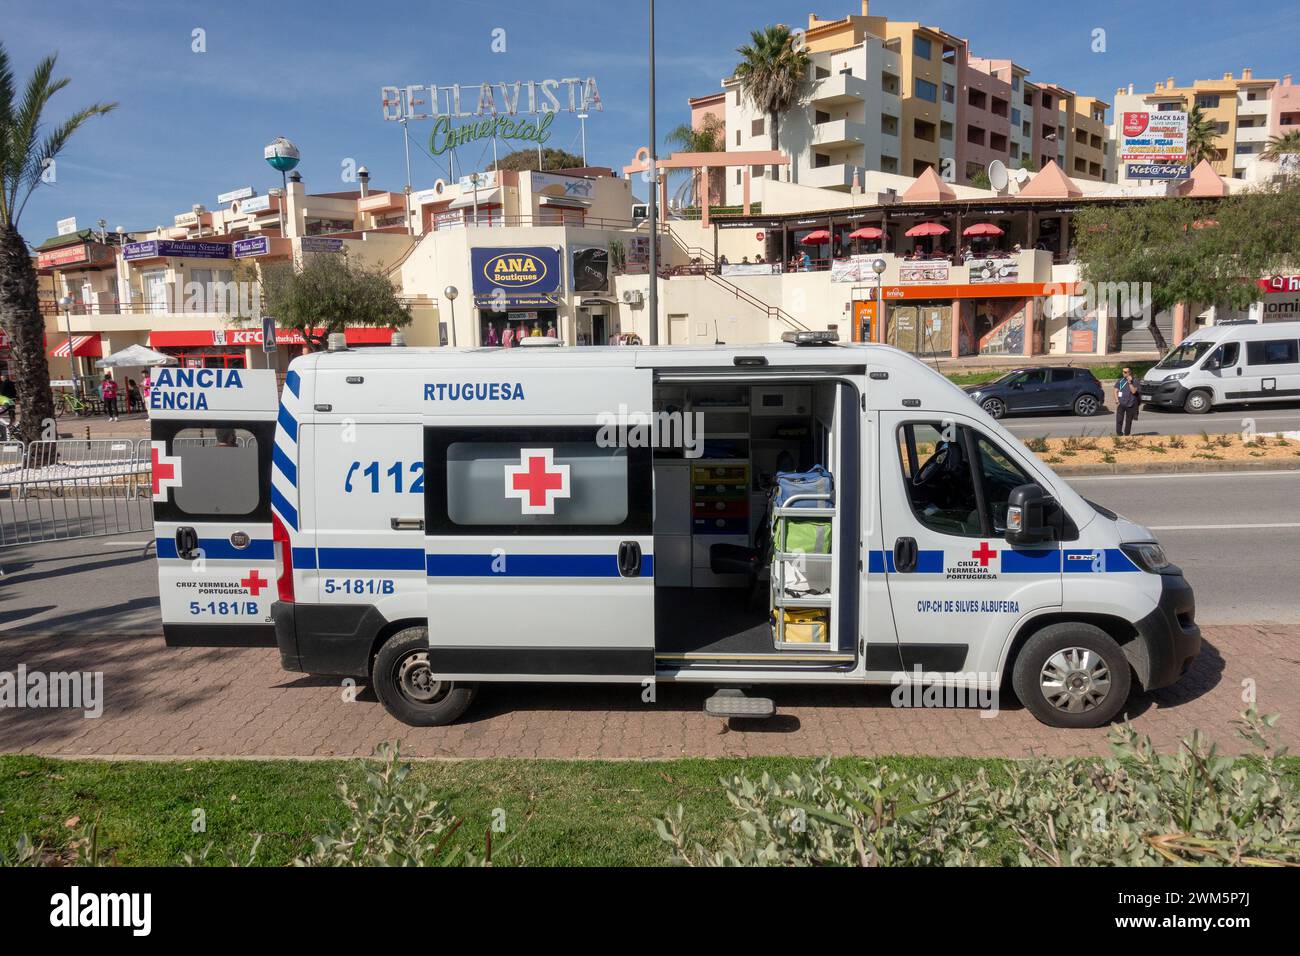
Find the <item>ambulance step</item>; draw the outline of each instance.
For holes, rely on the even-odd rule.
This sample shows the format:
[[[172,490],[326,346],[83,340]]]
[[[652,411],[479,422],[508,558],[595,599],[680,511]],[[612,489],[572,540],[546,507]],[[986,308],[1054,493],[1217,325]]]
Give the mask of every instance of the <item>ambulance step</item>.
[[[771,699],[760,697],[749,697],[739,688],[719,688],[714,695],[705,701],[705,712],[712,716],[727,718],[766,718],[775,715],[775,705]]]

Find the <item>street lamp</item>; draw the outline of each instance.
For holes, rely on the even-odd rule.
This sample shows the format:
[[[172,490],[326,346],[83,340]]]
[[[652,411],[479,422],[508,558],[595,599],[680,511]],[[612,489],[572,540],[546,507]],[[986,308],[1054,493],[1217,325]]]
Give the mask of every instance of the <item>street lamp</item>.
[[[454,348],[457,345],[454,309],[454,302],[458,295],[458,289],[453,285],[448,285],[444,290],[444,296],[448,299],[450,306],[451,343]]]
[[[883,275],[887,267],[886,261],[881,258],[877,258],[871,263],[871,267],[877,278],[876,289],[876,300],[875,319],[873,340],[879,341],[880,332],[883,328],[884,317],[883,312]]]
[[[58,300],[58,304],[64,313],[70,366],[73,383],[73,394],[81,397],[81,392],[75,356],[73,346],[73,340],[70,319],[70,310],[76,301],[70,294],[66,294]]]

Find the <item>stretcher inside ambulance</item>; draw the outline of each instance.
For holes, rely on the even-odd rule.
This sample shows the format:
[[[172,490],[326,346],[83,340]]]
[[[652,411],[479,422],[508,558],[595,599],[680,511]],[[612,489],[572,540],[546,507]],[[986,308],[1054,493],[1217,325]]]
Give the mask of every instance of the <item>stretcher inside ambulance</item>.
[[[295,359],[278,392],[272,371],[161,369],[151,395],[155,516],[164,630],[169,645],[274,645],[286,670],[370,681],[383,705],[407,723],[436,726],[459,718],[482,688],[519,681],[631,683],[640,702],[657,681],[692,681],[718,687],[707,708],[723,716],[764,716],[775,704],[751,693],[761,685],[946,682],[1010,691],[1042,721],[1061,726],[1095,726],[1119,715],[1132,687],[1158,688],[1178,680],[1200,648],[1191,589],[1148,531],[1083,499],[944,377],[891,347],[835,345],[815,336],[792,344],[701,348],[337,349]]]

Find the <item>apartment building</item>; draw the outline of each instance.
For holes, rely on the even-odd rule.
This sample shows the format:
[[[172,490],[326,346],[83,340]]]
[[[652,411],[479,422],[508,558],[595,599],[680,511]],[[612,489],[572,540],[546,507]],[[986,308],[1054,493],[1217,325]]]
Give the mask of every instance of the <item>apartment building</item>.
[[[1271,170],[1259,164],[1270,139],[1300,129],[1300,87],[1294,85],[1290,73],[1280,80],[1254,77],[1252,69],[1245,68],[1239,77],[1227,72],[1219,79],[1196,80],[1190,86],[1179,86],[1173,77],[1157,83],[1151,92],[1135,92],[1132,85],[1117,91],[1112,131],[1115,135],[1124,113],[1136,111],[1189,111],[1196,106],[1216,127],[1215,153],[1211,161],[1216,172],[1225,177],[1250,180],[1266,177]],[[1118,168],[1119,182],[1128,182],[1122,162]]]
[[[803,40],[810,57],[809,75],[799,102],[778,119],[779,148],[793,160],[783,177],[798,184],[849,191],[867,170],[913,177],[932,166],[950,182],[969,183],[995,159],[1015,168],[1026,162],[1038,168],[1054,159],[1075,178],[1100,181],[1106,176],[1109,130],[1105,115],[1108,104],[1055,85],[1030,83],[1028,68],[1011,61],[974,56],[966,40],[933,26],[870,15],[869,0],[863,0],[860,13],[829,20],[810,13]],[[722,82],[722,92],[690,99],[693,124],[698,128],[710,112],[725,123],[728,151],[771,149],[771,118],[752,107],[734,76]],[[725,203],[738,206],[744,186],[743,170],[732,169],[725,184]],[[763,178],[772,172],[756,165],[752,170],[751,198],[761,199]]]

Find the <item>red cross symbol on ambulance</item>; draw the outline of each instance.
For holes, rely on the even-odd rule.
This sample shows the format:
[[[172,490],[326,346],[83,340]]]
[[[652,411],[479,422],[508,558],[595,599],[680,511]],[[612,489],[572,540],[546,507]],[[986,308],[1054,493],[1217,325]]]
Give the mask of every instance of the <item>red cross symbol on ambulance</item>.
[[[991,560],[998,555],[999,552],[991,548],[988,542],[981,542],[980,549],[971,552],[972,558],[979,560],[981,567],[987,568]]]
[[[167,501],[169,488],[182,486],[181,468],[182,462],[179,456],[171,457],[165,455],[166,444],[162,441],[151,442],[152,499],[156,501]]]
[[[554,465],[554,449],[522,449],[520,465],[506,464],[505,469],[505,497],[519,499],[523,514],[554,514],[557,499],[570,498],[570,465]]]

